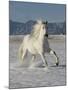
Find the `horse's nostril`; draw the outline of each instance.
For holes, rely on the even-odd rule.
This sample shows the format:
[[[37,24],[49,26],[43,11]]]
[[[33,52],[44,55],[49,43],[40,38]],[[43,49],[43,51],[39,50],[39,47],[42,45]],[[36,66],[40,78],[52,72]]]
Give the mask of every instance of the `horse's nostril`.
[[[46,37],[48,37],[48,34],[45,34]]]

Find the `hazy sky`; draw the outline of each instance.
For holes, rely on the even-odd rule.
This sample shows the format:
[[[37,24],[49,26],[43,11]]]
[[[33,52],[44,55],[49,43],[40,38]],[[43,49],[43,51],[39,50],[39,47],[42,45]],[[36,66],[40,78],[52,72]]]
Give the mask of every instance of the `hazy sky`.
[[[9,16],[10,20],[21,22],[25,22],[29,20],[35,20],[40,18],[44,20],[48,20],[50,22],[61,22],[65,21],[65,5],[61,4],[54,4],[40,3],[34,3],[26,2],[14,1],[10,1],[9,4]]]

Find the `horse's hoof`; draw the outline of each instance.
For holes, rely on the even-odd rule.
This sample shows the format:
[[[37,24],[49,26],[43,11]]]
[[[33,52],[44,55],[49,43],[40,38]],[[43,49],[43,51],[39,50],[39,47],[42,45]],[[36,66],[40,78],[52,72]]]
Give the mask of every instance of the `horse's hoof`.
[[[56,66],[60,65],[58,64],[60,63],[56,63]]]
[[[49,70],[48,69],[48,66],[47,66],[42,69],[45,71]]]
[[[30,69],[33,69],[35,67],[31,65],[32,66],[27,67]]]

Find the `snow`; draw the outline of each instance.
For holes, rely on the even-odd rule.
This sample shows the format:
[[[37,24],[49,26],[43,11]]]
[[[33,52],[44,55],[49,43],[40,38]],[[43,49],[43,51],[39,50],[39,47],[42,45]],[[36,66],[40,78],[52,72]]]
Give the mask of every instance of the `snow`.
[[[55,57],[52,55],[46,53],[46,59],[48,63],[48,67],[44,68],[43,63],[39,55],[38,54],[34,62],[33,63],[34,68],[33,66],[33,68],[29,68],[31,57],[30,53],[29,52],[23,63],[23,65],[21,65],[18,59],[18,50],[21,43],[23,39],[23,36],[19,35],[21,36],[15,35],[17,36],[10,36],[9,39],[9,65],[10,63],[9,68],[9,73],[10,71],[9,80],[9,88],[12,88],[10,89],[15,88],[13,89],[19,88],[40,87],[45,87],[49,86],[47,87],[54,86],[61,86],[66,85],[66,54],[65,47],[66,49],[65,40],[66,37],[63,35],[50,35],[48,40],[51,48],[56,52],[59,58],[59,64],[58,68],[55,64]]]

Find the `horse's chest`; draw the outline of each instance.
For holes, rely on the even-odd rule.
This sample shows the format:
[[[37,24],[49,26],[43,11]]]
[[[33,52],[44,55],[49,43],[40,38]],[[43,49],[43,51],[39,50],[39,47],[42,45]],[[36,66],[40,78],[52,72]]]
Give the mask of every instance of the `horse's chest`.
[[[41,51],[42,53],[43,47],[43,43],[38,41],[33,44],[34,46],[37,51]]]
[[[43,48],[42,50],[42,43],[41,43],[37,41],[31,41],[33,42],[29,42],[28,49],[28,51],[34,54],[37,54],[38,52],[42,52]]]
[[[28,51],[34,54],[38,53],[37,52],[37,49],[32,45],[31,44],[28,48]]]

